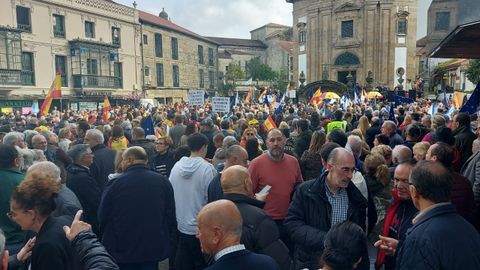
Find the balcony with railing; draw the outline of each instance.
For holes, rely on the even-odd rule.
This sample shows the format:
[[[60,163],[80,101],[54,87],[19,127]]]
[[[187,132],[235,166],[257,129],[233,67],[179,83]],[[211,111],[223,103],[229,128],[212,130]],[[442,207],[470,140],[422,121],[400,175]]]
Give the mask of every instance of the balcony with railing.
[[[109,76],[87,75],[73,75],[74,87],[75,88],[96,88],[117,89],[122,88],[122,79],[119,77]]]
[[[32,28],[30,24],[17,24],[17,29],[18,29],[25,32],[29,32],[31,33]]]

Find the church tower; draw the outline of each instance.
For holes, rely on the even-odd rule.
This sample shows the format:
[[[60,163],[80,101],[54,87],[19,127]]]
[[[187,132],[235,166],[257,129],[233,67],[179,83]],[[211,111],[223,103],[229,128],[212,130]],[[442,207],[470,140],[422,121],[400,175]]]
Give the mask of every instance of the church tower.
[[[299,75],[303,71],[307,83],[323,80],[339,81],[347,85],[349,78],[353,81],[365,86],[369,80],[372,86],[385,86],[392,88],[400,84],[407,89],[407,79],[414,80],[417,67],[415,58],[416,52],[417,0],[286,0],[293,5],[293,36],[298,45],[294,49],[294,81],[298,83]]]

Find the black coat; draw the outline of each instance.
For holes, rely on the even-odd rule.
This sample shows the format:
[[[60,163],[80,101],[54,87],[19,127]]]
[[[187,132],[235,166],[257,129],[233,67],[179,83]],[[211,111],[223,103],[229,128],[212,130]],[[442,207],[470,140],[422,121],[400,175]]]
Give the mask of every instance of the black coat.
[[[68,188],[73,191],[79,200],[84,210],[83,215],[84,221],[92,225],[93,231],[98,234],[98,225],[97,212],[100,202],[101,196],[101,192],[96,181],[92,176],[88,168],[77,164],[71,164],[67,169],[67,180],[66,184]]]
[[[114,173],[115,171],[114,163],[116,155],[115,151],[108,148],[103,144],[100,144],[93,147],[92,149],[94,156],[93,162],[91,166],[90,165],[90,170],[92,175],[95,179],[101,191],[103,191],[105,185],[108,181],[108,175]]]
[[[419,270],[442,269],[457,270],[464,269],[480,269],[480,258],[479,254],[480,246],[480,236],[473,226],[455,212],[455,208],[452,204],[448,203],[447,204],[439,205],[428,211],[408,230],[405,241],[401,242],[397,249],[398,251],[396,269],[400,270],[415,269]]]
[[[295,152],[297,157],[302,157],[304,151],[308,150],[311,140],[312,135],[312,131],[308,129],[309,130],[303,131],[302,131],[297,137],[295,141]]]
[[[294,257],[294,269],[319,269],[319,259],[324,249],[324,239],[331,226],[331,216],[332,208],[329,202],[326,194],[325,183],[328,172],[326,172],[318,178],[314,180],[302,183],[297,189],[288,210],[284,223],[284,225],[290,237],[295,244]],[[347,219],[359,225],[362,229],[366,230],[366,216],[367,200],[351,181],[346,189],[349,200]],[[358,269],[368,269],[369,265],[368,256],[364,256]]]
[[[172,169],[175,163],[174,153],[170,151],[169,151],[164,154],[162,154],[162,155],[158,153],[150,160],[149,161],[150,166],[157,172],[163,175],[168,178],[169,178]]]
[[[367,144],[369,145],[370,149],[374,147],[374,145],[373,143],[376,135],[381,133],[381,127],[377,124],[375,124],[366,130],[366,137],[365,139]]]
[[[95,234],[89,231],[82,231],[72,240],[71,245],[75,250],[81,262],[83,269],[94,270],[119,270],[119,267],[114,263],[113,259],[96,237]]]
[[[61,217],[48,217],[42,226],[36,237],[36,243],[32,250],[31,263],[32,269],[37,270],[78,270],[82,269],[80,263],[79,259],[65,235],[63,228],[64,224],[70,226],[72,219],[66,216]]]
[[[472,146],[473,142],[477,137],[474,133],[470,131],[469,127],[459,127],[453,131],[453,134],[455,138],[455,146],[457,149],[461,154],[461,155],[460,169],[462,165],[463,166],[472,154]]]
[[[271,258],[267,256],[253,253],[247,250],[241,250],[234,252],[230,253],[223,256],[217,261],[212,265],[205,269],[206,270],[264,270],[279,270],[279,268],[275,261]]]
[[[173,234],[176,230],[175,206],[173,189],[169,181],[163,176],[153,171],[145,164],[131,165],[122,175],[108,183],[102,196],[98,212],[99,223],[102,234],[102,243],[114,258],[117,263],[133,263],[155,261],[160,261],[170,256]]]
[[[273,258],[279,265],[281,270],[290,270],[291,262],[288,249],[280,239],[280,234],[274,221],[262,210],[264,203],[260,201],[251,198],[245,195],[232,193],[224,193],[224,198],[235,203],[241,214],[243,223],[241,242],[249,250],[253,252],[267,255]]]
[[[151,140],[145,139],[137,139],[139,140],[134,140],[130,142],[129,147],[135,146],[139,146],[143,148],[146,152],[148,157],[148,161],[152,160],[156,152],[155,148],[155,144]]]

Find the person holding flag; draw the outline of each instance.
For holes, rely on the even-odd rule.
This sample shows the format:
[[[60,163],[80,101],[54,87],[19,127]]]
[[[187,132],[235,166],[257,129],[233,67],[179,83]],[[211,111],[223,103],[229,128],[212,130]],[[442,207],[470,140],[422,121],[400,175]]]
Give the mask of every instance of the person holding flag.
[[[102,119],[104,124],[106,124],[107,123],[110,116],[110,114],[111,106],[109,101],[108,96],[104,96],[104,102],[102,110]]]
[[[60,98],[62,97],[61,88],[61,73],[59,72],[58,71],[48,93],[45,99],[40,108],[40,116],[44,116],[48,114],[52,103],[54,98]]]

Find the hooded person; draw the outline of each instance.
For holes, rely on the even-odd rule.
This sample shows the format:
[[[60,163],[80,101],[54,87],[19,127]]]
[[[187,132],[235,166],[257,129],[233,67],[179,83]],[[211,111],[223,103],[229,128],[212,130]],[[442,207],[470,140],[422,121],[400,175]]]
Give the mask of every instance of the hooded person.
[[[187,143],[191,153],[189,157],[182,157],[173,167],[169,178],[174,191],[176,215],[179,234],[179,238],[175,263],[176,269],[202,269],[206,267],[206,264],[202,254],[199,241],[195,236],[198,230],[196,217],[203,206],[207,204],[208,194],[208,186],[215,175],[216,171],[212,164],[205,161],[209,139],[204,135],[196,132],[189,137]]]

